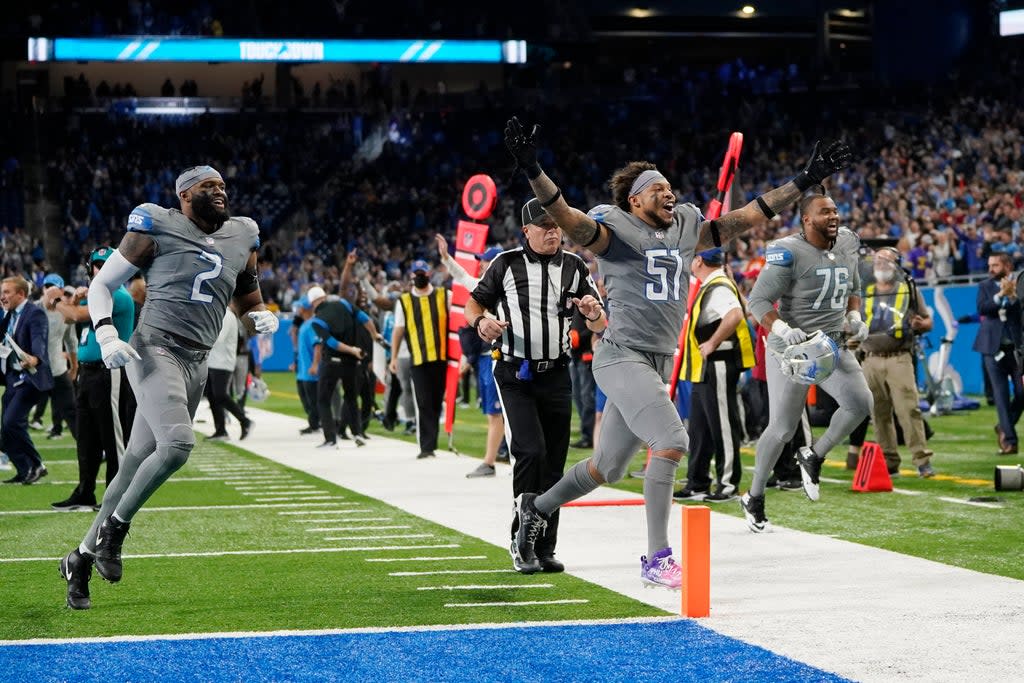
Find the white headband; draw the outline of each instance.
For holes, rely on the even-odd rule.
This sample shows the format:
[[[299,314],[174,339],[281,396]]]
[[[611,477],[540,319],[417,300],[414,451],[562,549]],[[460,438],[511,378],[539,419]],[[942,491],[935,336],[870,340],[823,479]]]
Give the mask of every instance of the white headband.
[[[655,182],[663,182],[668,183],[667,179],[657,170],[649,169],[642,172],[636,179],[632,185],[629,194],[631,196],[638,194]]]

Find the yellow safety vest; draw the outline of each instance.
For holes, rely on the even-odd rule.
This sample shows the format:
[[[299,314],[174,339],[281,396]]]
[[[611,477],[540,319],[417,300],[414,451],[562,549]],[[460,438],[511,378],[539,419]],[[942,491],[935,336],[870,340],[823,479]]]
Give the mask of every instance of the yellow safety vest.
[[[876,299],[895,295],[895,299],[890,309],[898,312],[901,318],[901,325],[894,325],[893,336],[898,339],[903,338],[905,330],[909,332],[909,319],[907,312],[910,297],[909,287],[906,282],[900,282],[894,292],[879,295],[875,294],[876,287],[874,283],[866,286],[864,303],[865,313],[865,323],[870,331],[876,311]]]
[[[399,300],[405,316],[406,339],[411,353],[413,366],[417,366],[427,362],[440,361],[447,361],[448,319],[448,310],[447,303],[448,289],[438,286],[429,296],[413,296],[411,292],[402,293]]]
[[[702,308],[703,300],[707,293],[716,287],[724,286],[729,288],[739,303],[744,317],[729,339],[733,344],[733,351],[742,370],[755,366],[754,345],[746,318],[747,312],[734,282],[728,276],[718,277],[701,287],[695,299],[687,325],[684,358],[679,379],[686,381],[697,382],[703,381],[704,359],[699,350],[700,343],[709,339],[721,321],[706,326],[699,336],[697,324]]]

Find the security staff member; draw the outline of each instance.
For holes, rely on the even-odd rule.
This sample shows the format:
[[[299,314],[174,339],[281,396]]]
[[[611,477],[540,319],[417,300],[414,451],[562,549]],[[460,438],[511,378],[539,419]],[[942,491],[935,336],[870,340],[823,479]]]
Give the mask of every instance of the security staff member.
[[[905,441],[912,453],[913,461],[920,477],[933,477],[934,471],[929,459],[933,454],[927,447],[925,430],[915,378],[914,334],[929,332],[933,326],[933,320],[916,287],[905,278],[899,266],[900,253],[892,247],[883,247],[874,254],[874,282],[866,287],[862,305],[863,318],[869,329],[869,334],[859,347],[865,355],[862,364],[864,374],[874,398],[873,418],[876,435],[890,472],[898,471],[901,460],[897,450],[897,436],[893,414],[904,431]]]
[[[392,373],[398,373],[398,359],[402,340],[406,338],[412,359],[411,378],[416,407],[416,430],[420,452],[416,458],[434,457],[438,439],[438,426],[446,387],[448,326],[451,292],[446,288],[433,286],[430,281],[430,266],[423,260],[417,260],[412,263],[413,288],[399,297],[395,312],[395,320],[391,343],[392,350],[390,368]]]
[[[79,472],[79,483],[67,499],[53,503],[52,507],[63,510],[94,508],[98,502],[95,494],[96,480],[101,463],[106,460],[106,484],[110,484],[118,470],[134,417],[134,396],[128,401],[131,389],[122,369],[110,370],[105,366],[85,299],[88,289],[79,287],[70,302],[63,300],[54,289],[51,302],[67,321],[76,324],[79,330],[78,364],[79,370],[76,379],[75,405],[77,425],[77,453]],[[122,286],[113,293],[112,321],[120,340],[127,342],[131,337],[135,322],[135,303],[126,288]],[[90,254],[90,272],[93,279],[115,250],[109,247],[100,247]]]
[[[747,313],[734,282],[724,271],[724,252],[720,247],[696,253],[690,270],[702,283],[694,302],[687,325],[685,354],[680,379],[692,382],[691,405],[689,420],[690,450],[688,461],[687,489],[695,494],[688,497],[695,500],[701,492],[704,501],[719,502],[735,499],[742,472],[739,450],[743,435],[743,422],[737,385],[742,371],[755,365],[754,344],[746,319]],[[712,480],[709,472],[712,453],[715,459],[717,484],[714,491],[710,491]]]
[[[466,319],[486,343],[501,340],[493,373],[506,419],[509,449],[513,462],[513,497],[525,493],[543,493],[562,477],[571,433],[571,383],[569,371],[569,331],[574,308],[587,318],[587,327],[593,332],[604,331],[607,321],[595,285],[582,258],[561,249],[562,230],[534,198],[523,207],[522,218],[525,241],[523,247],[506,251],[495,258],[466,304]],[[523,573],[564,571],[564,565],[554,558],[558,521],[557,510],[549,519],[545,535],[534,540],[536,557],[524,562],[517,557],[514,543],[518,519],[513,518],[511,552],[515,569]]]

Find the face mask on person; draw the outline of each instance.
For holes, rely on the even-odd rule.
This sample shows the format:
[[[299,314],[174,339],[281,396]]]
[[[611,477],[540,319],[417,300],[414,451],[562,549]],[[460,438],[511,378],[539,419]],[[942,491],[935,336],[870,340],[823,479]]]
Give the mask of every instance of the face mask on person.
[[[429,280],[428,276],[424,273],[419,273],[414,274],[413,282],[415,287],[421,289],[425,288],[429,285]]]

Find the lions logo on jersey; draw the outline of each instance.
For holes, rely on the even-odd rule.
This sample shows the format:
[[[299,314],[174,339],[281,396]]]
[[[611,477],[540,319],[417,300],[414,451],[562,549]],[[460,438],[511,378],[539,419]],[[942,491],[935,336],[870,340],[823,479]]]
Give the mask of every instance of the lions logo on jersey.
[[[773,243],[768,246],[765,257],[765,261],[766,265],[771,265],[789,267],[793,265],[793,256],[792,252],[782,246],[777,245]]]

